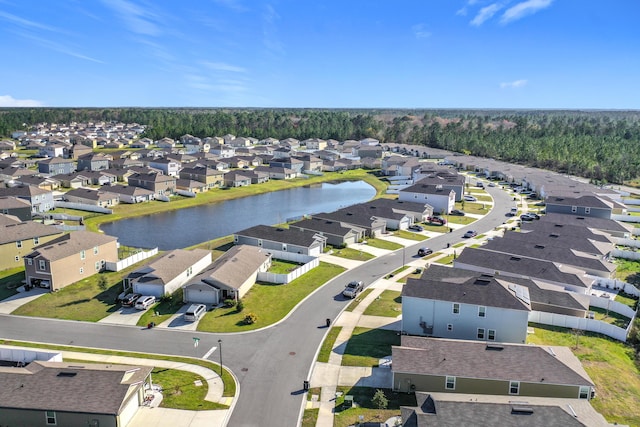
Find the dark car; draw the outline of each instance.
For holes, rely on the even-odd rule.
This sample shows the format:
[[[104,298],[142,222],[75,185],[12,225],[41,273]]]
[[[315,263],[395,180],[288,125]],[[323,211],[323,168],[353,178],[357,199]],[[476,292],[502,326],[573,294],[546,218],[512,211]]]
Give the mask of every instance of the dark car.
[[[417,224],[413,224],[408,227],[409,231],[410,230],[419,232],[424,231],[424,228],[421,226]]]
[[[530,214],[526,213],[520,216],[520,219],[523,221],[533,221],[534,219]]]
[[[457,216],[465,216],[465,214],[464,212],[460,210],[455,209],[450,212],[450,215]]]
[[[429,222],[435,224],[443,225],[446,224],[446,220],[440,217],[428,217],[427,220]]]
[[[477,236],[477,232],[472,230],[469,230],[461,237],[466,238],[471,238]]]
[[[433,253],[433,250],[429,248],[425,247],[423,247],[418,250],[418,256],[422,257],[425,256],[429,255]]]
[[[124,306],[133,306],[136,302],[141,296],[141,294],[135,293],[128,293],[123,299],[122,297],[121,304]]]

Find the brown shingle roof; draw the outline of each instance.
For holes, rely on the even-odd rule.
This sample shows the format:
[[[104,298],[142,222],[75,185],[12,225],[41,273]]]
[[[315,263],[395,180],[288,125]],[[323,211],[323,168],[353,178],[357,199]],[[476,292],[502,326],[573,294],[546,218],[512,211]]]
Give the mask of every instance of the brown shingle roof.
[[[78,253],[83,250],[87,250],[97,246],[103,245],[117,240],[116,237],[85,231],[75,231],[68,234],[64,235],[45,244],[36,247],[27,257],[35,257],[39,255],[50,261],[66,258],[68,256]]]

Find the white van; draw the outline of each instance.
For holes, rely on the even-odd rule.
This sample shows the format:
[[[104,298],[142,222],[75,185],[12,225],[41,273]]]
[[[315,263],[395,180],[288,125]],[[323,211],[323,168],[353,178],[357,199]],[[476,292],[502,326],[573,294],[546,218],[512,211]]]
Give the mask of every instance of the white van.
[[[198,320],[205,314],[206,310],[206,306],[203,304],[192,304],[187,310],[184,314],[184,321],[194,322]]]

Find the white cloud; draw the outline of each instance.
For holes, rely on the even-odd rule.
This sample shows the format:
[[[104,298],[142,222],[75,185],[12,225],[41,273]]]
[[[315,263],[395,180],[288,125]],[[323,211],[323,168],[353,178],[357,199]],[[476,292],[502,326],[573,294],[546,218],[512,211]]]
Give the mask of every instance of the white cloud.
[[[40,107],[44,105],[44,103],[40,101],[36,100],[26,99],[16,99],[9,95],[0,95],[0,107]]]
[[[468,7],[471,6],[475,5],[478,1],[479,0],[468,0],[466,4],[463,7],[456,11],[456,15],[462,16],[466,16],[468,12]]]
[[[429,38],[432,34],[431,32],[430,32],[425,29],[423,24],[418,24],[413,26],[412,27],[412,31],[414,35],[417,39]]]
[[[63,30],[33,21],[18,17],[12,14],[0,11],[0,19],[11,22],[22,27],[33,29],[37,29],[61,33],[63,32]]]
[[[242,73],[246,73],[247,71],[245,68],[225,63],[219,62],[202,61],[201,63],[208,68],[212,70],[218,71],[222,71]]]
[[[535,13],[541,10],[546,8],[552,4],[553,0],[527,0],[511,7],[505,11],[500,20],[501,24],[507,24],[511,22],[515,21],[524,17]]]
[[[47,39],[36,36],[32,34],[21,32],[14,32],[24,38],[29,39],[43,47],[57,52],[77,58],[97,63],[104,64],[104,61],[79,53],[70,46]]]
[[[478,26],[482,25],[484,22],[492,17],[500,10],[504,7],[496,2],[492,4],[482,8],[480,10],[474,18],[470,23],[471,25]]]
[[[519,79],[521,80],[517,80],[510,82],[504,82],[500,83],[500,88],[504,89],[509,88],[518,88],[523,87],[527,85],[528,81],[524,79]]]
[[[124,0],[102,0],[105,5],[113,10],[118,14],[130,31],[140,34],[151,36],[157,36],[161,34],[160,27],[151,20],[158,17],[149,10],[137,5],[130,1]]]

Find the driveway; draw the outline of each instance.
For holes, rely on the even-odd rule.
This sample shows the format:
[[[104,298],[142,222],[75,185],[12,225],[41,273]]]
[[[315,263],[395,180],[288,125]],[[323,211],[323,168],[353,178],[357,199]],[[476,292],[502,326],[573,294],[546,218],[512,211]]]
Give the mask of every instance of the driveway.
[[[122,307],[117,311],[102,319],[97,322],[100,323],[107,323],[111,324],[124,325],[135,326],[140,318],[146,311],[138,310],[133,307]]]
[[[0,301],[0,314],[9,314],[11,313],[23,305],[39,297],[44,294],[49,293],[48,289],[39,288],[35,288],[25,292],[23,287],[20,287],[19,293]]]
[[[187,310],[191,304],[185,304],[173,315],[170,318],[155,327],[164,328],[186,330],[195,331],[197,328],[198,322],[191,322],[185,321],[183,315]]]

